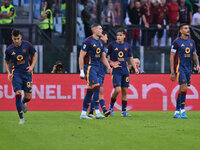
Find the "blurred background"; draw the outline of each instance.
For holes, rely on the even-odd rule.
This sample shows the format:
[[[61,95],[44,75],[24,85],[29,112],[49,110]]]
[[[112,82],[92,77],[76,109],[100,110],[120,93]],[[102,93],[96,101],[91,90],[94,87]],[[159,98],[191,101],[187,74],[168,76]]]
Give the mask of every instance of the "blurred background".
[[[132,47],[134,57],[140,59],[140,68],[146,73],[170,73],[170,65],[169,58],[171,43],[178,35],[178,25],[185,22],[190,24],[191,34],[191,38],[195,40],[197,48],[198,55],[200,55],[200,40],[200,2],[193,0],[108,0],[0,0],[1,13],[5,12],[3,6],[8,2],[13,5],[15,14],[12,22],[6,23],[1,20],[4,18],[0,18],[0,73],[6,73],[4,66],[4,54],[9,42],[5,40],[5,37],[9,37],[10,33],[4,33],[9,29],[20,29],[23,33],[23,39],[32,42],[38,53],[38,60],[34,70],[35,73],[52,73],[54,67],[59,66],[57,69],[62,70],[61,73],[79,73],[78,64],[78,58],[82,43],[85,38],[91,35],[90,26],[94,23],[100,23],[104,29],[109,33],[109,42],[116,39],[115,34],[116,29],[123,26],[127,32],[126,40]],[[47,31],[41,24],[44,20],[43,12],[45,12],[48,20],[53,25]],[[192,73],[196,73],[195,66]]]

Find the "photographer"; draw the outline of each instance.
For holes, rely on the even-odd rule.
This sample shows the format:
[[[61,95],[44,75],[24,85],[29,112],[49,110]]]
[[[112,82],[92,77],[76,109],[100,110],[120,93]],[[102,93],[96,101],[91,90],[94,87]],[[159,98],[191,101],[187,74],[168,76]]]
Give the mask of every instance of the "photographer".
[[[65,68],[62,62],[61,61],[57,61],[55,65],[53,67],[53,71],[52,69],[51,73],[56,73],[60,74],[65,73]]]

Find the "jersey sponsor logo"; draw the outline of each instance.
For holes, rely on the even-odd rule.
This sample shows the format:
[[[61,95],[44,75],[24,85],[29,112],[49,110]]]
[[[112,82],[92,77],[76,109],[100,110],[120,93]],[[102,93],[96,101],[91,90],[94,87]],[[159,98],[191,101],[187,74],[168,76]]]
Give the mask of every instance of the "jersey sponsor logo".
[[[13,51],[11,55],[16,55],[15,51],[14,53]]]
[[[25,53],[26,53],[26,49],[23,49],[22,52]]]
[[[118,50],[118,48],[113,49],[116,50]]]
[[[181,43],[181,47],[184,47],[186,45],[182,44]]]
[[[94,47],[96,47],[95,43],[93,46]]]

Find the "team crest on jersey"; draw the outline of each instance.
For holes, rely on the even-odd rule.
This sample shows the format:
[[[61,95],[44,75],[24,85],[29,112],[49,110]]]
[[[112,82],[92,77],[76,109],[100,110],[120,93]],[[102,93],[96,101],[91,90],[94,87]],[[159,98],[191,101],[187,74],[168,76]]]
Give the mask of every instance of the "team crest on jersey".
[[[190,44],[191,48],[193,45],[191,42]]]
[[[94,47],[96,47],[95,43],[93,46]]]
[[[13,51],[11,55],[16,55],[15,51],[14,53]]]
[[[116,50],[118,50],[118,48],[113,49]]]
[[[186,45],[182,44],[181,47],[184,47]]]
[[[124,48],[125,51],[127,51],[127,48]]]
[[[26,53],[26,49],[23,49],[22,52],[25,53]]]
[[[103,44],[101,44],[101,47],[103,47]]]

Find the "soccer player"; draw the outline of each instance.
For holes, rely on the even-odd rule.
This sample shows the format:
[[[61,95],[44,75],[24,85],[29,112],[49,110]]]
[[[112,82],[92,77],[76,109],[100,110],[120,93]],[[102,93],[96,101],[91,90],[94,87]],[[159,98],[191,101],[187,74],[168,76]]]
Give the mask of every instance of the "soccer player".
[[[133,58],[132,50],[129,44],[124,41],[126,34],[125,30],[123,28],[119,28],[116,32],[117,36],[117,40],[113,42],[111,42],[108,46],[108,53],[110,56],[111,61],[119,61],[120,63],[120,67],[115,68],[114,67],[112,72],[113,78],[112,80],[113,82],[114,91],[111,97],[111,103],[110,101],[109,111],[111,111],[111,116],[113,116],[113,107],[117,97],[121,91],[122,97],[122,112],[121,116],[124,117],[132,116],[126,113],[127,101],[127,90],[129,86],[129,72],[127,64],[128,64],[128,57],[129,59],[131,64],[135,70],[136,75],[137,74],[139,73]]]
[[[100,61],[102,61],[108,69],[110,73],[112,70],[107,60],[106,55],[103,48],[104,43],[103,42],[100,38],[102,35],[102,28],[100,24],[94,23],[91,27],[92,32],[93,34],[87,38],[86,39],[83,43],[82,49],[81,49],[79,57],[80,78],[84,79],[86,74],[87,85],[87,90],[83,103],[83,107],[80,119],[91,119],[91,118],[87,116],[87,111],[88,107],[91,102],[91,98],[93,97],[94,105],[96,114],[96,118],[104,118],[104,116],[100,113],[99,108],[99,90],[100,86],[99,81],[99,75]]]
[[[190,34],[190,32],[189,25],[184,23],[185,24],[181,24],[179,28],[180,35],[173,43],[171,49],[170,59],[170,63],[171,71],[170,78],[173,82],[175,79],[175,74],[176,72],[178,82],[180,86],[179,89],[179,91],[176,103],[176,109],[175,113],[173,117],[176,118],[182,118],[186,119],[188,118],[185,112],[185,103],[187,90],[187,86],[190,86],[191,81],[192,61],[192,57],[197,67],[198,72],[200,72],[200,70],[198,58],[196,51],[196,49],[195,42],[191,39],[189,38]],[[180,112],[180,108],[181,110],[181,115]]]
[[[8,73],[8,79],[9,83],[11,78],[12,80],[12,84],[16,99],[16,106],[18,113],[20,119],[19,124],[24,124],[23,112],[25,113],[27,110],[27,104],[25,104],[31,100],[32,86],[32,74],[37,58],[37,54],[31,43],[27,42],[29,41],[22,40],[22,33],[18,30],[13,30],[12,32],[12,36],[13,44],[10,45],[7,49],[5,53],[5,67]],[[13,62],[12,63],[12,73],[10,72],[9,65],[9,61]],[[23,100],[21,100],[22,96],[22,91],[20,90],[24,90],[24,96]],[[32,63],[30,63],[30,56],[32,56]]]
[[[104,81],[105,74],[106,70],[106,66],[101,62],[100,63],[99,79],[100,86],[99,99],[100,99],[99,102],[102,109],[104,113],[104,116],[107,117],[110,113],[110,111],[107,111],[105,102],[103,93],[104,91],[103,85]],[[101,39],[105,45],[107,43],[108,39],[108,33],[105,31],[103,31],[102,34]],[[94,108],[94,104],[95,103],[91,102],[89,115],[87,116],[92,117],[94,118],[95,116],[93,114]],[[106,54],[107,56],[108,51],[107,47],[104,45],[104,51]]]

